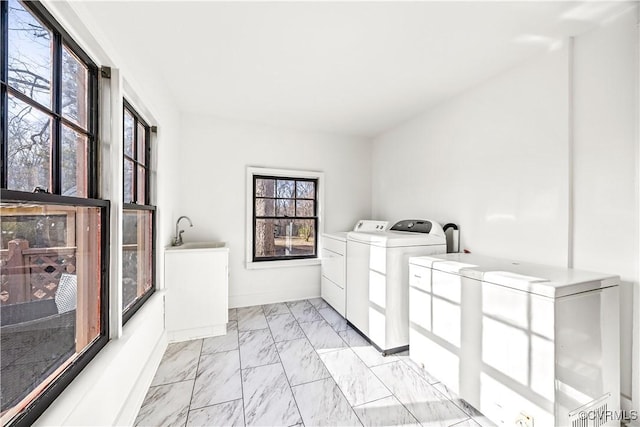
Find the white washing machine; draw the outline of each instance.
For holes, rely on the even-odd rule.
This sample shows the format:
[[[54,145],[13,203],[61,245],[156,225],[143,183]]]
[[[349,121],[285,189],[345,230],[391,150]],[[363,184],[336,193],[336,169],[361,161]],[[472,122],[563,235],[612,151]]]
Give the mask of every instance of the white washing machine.
[[[405,350],[409,344],[409,310],[408,259],[412,256],[439,254],[446,254],[446,239],[442,228],[438,223],[427,220],[404,220],[395,224],[389,231],[379,232],[370,232],[354,231],[347,234],[346,318],[351,325],[370,340],[384,355]]]

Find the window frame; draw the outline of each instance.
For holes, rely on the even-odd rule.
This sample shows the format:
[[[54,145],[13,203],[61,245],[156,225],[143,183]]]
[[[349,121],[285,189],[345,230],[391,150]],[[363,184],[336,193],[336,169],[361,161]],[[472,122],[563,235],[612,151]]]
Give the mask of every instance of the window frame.
[[[319,265],[321,260],[319,253],[321,246],[320,238],[323,232],[324,222],[323,214],[324,210],[324,173],[319,171],[305,170],[279,169],[248,166],[246,173],[246,244],[245,263],[247,269],[255,269],[302,266],[309,265]],[[306,255],[300,256],[259,258],[255,259],[254,255],[255,229],[256,220],[255,211],[255,177],[264,177],[272,179],[303,181],[315,180],[316,184],[315,209],[316,220],[315,237],[315,255],[311,256]],[[288,217],[277,217],[277,219],[283,219]]]
[[[8,181],[8,105],[9,95],[45,114],[51,118],[52,122],[50,162],[51,170],[51,188],[46,189],[52,194],[62,195],[62,161],[61,150],[63,125],[87,137],[87,168],[86,175],[87,193],[86,198],[98,198],[98,126],[98,67],[39,1],[20,1],[24,8],[31,13],[52,33],[53,52],[52,57],[52,79],[51,90],[52,102],[51,109],[30,98],[9,85],[8,76],[8,23],[9,5],[8,1],[0,1],[0,28],[2,32],[2,43],[0,47],[0,96],[3,108],[0,120],[2,124],[0,131],[1,161],[0,188],[7,189]],[[62,53],[65,46],[81,61],[87,66],[87,130],[63,116],[61,99],[62,83]],[[12,189],[10,191],[21,191]]]
[[[53,50],[52,57],[51,108],[42,105],[9,85],[8,72],[9,44],[8,40],[9,2],[0,0],[0,101],[2,105],[0,109],[0,198],[3,202],[24,204],[37,203],[44,205],[66,205],[99,208],[101,212],[100,223],[100,290],[99,294],[100,328],[99,335],[55,378],[30,402],[6,424],[14,426],[32,425],[106,345],[110,338],[110,253],[109,249],[111,210],[110,200],[99,199],[99,101],[99,68],[91,58],[73,39],[63,27],[39,1],[20,1],[21,6],[38,20],[51,32]],[[36,192],[8,189],[8,101],[10,95],[49,116],[52,122],[50,161],[51,172],[49,192]],[[62,54],[65,47],[87,68],[87,123],[85,129],[63,116],[61,103],[62,83]],[[62,195],[62,167],[61,150],[63,125],[87,137],[86,184],[86,196]]]
[[[101,350],[105,347],[109,340],[109,294],[110,288],[109,269],[110,255],[106,244],[110,237],[110,212],[111,208],[109,200],[82,198],[43,193],[29,193],[1,188],[0,197],[3,202],[28,203],[32,202],[51,205],[73,205],[85,207],[96,207],[101,209],[101,221],[100,270],[101,274],[100,303],[101,319],[99,336],[78,355],[61,374],[45,387],[43,391],[26,406],[24,410],[11,419],[7,425],[16,426],[31,426],[38,418],[59,396]]]
[[[123,140],[124,142],[124,118],[127,110],[133,116],[134,120],[133,149],[132,147],[133,157],[126,155],[123,142],[123,163],[122,165],[123,171],[123,202],[125,205],[144,206],[151,206],[150,201],[150,195],[149,186],[150,180],[151,140],[150,135],[151,131],[151,127],[127,100],[123,98]],[[130,201],[124,200],[124,184],[125,186],[124,171],[125,165],[127,160],[133,161],[134,169],[132,188],[134,199]],[[144,164],[140,163],[138,156],[138,124],[142,124],[145,129],[145,141]],[[145,171],[145,184],[144,200],[142,204],[138,199],[138,181],[137,168],[142,166]]]
[[[151,211],[151,275],[152,285],[149,290],[135,299],[133,304],[125,309],[119,307],[122,313],[122,325],[124,326],[154,293],[156,289],[157,280],[156,275],[156,237],[157,233],[156,226],[156,206],[151,205],[151,193],[150,189],[151,175],[151,136],[152,128],[129,102],[123,98],[123,108],[122,113],[123,123],[122,132],[123,142],[122,146],[123,160],[121,165],[123,173],[123,181],[122,185],[123,193],[123,211]],[[133,158],[125,153],[124,136],[124,118],[127,111],[134,117],[134,124],[133,145],[132,150]],[[124,200],[125,195],[124,190],[125,183],[124,174],[125,166],[127,159],[133,161],[134,167],[132,190],[135,200],[128,202]],[[142,124],[145,129],[145,138],[144,165],[138,161],[138,124]],[[144,204],[137,200],[138,194],[137,188],[138,182],[137,166],[143,167],[145,171],[145,181]],[[121,245],[121,253],[124,247]],[[122,289],[123,283],[119,283]]]
[[[151,250],[151,275],[152,285],[149,290],[135,300],[135,303],[130,306],[124,311],[121,306],[119,308],[122,312],[122,325],[124,326],[155,292],[157,283],[156,276],[156,210],[155,206],[150,206],[130,204],[123,204],[123,211],[151,211],[151,243],[152,241]]]

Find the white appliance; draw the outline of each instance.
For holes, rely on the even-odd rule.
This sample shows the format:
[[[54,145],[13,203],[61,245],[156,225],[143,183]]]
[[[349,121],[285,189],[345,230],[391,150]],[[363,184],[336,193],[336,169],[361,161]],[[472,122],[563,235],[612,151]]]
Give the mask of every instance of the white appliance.
[[[348,232],[324,233],[323,235],[321,253],[322,264],[321,273],[321,297],[337,311],[341,315],[345,318],[346,306],[346,293],[345,289],[346,283],[346,242]],[[388,221],[360,220],[355,224],[354,231],[381,232],[385,231],[388,225]]]
[[[410,256],[446,253],[445,235],[440,224],[427,220],[405,220],[397,223],[387,232],[374,232],[354,231],[347,234],[347,244],[346,318],[350,324],[364,335],[384,354],[405,350],[409,343],[409,323],[408,260]]]
[[[410,258],[410,356],[444,384],[498,425],[596,427],[620,424],[613,419],[620,406],[620,381],[618,292],[619,278],[611,275],[502,260],[470,254],[450,254],[435,256]]]

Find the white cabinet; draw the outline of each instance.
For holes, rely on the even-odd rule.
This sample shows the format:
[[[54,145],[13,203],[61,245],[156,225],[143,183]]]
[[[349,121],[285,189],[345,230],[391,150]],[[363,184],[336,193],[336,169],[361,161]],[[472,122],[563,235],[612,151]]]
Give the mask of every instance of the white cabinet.
[[[228,248],[222,247],[186,248],[178,247],[176,248],[167,248],[165,252],[165,285],[166,289],[165,304],[165,325],[170,342],[181,341],[225,334],[228,320]]]
[[[346,232],[339,234],[327,234],[323,235],[323,247],[321,252],[322,262],[321,294],[322,298],[336,310],[340,315],[345,316],[346,296],[345,288],[346,278],[346,261],[345,257],[346,251]]]
[[[619,411],[620,381],[619,355],[618,276],[496,259],[469,254],[450,254],[439,256],[410,258],[410,357],[432,374],[451,391],[479,410],[490,420],[499,425],[535,425],[612,426],[620,423],[601,414]]]

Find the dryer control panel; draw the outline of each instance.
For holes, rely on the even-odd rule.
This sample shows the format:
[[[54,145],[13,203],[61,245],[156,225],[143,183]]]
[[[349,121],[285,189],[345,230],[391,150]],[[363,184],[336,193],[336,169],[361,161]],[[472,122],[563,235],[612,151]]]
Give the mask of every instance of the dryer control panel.
[[[354,227],[353,231],[366,232],[378,231],[382,232],[387,230],[388,225],[388,221],[366,220],[360,220]]]
[[[423,233],[427,234],[431,232],[432,226],[431,221],[427,220],[402,220],[393,225],[390,230],[397,231]]]

